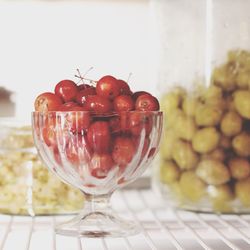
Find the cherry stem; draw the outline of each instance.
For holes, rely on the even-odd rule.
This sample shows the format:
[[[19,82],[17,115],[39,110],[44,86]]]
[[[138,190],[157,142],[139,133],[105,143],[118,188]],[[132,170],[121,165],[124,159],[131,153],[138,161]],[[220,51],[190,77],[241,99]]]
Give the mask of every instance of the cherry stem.
[[[92,67],[90,67],[84,74],[83,76],[78,68],[77,71],[78,75],[76,75],[74,76],[80,79],[80,81],[82,81],[83,85],[85,83],[84,80],[88,81],[93,85],[95,85],[97,81],[95,81],[91,79],[85,78],[85,75],[94,68]]]
[[[128,78],[127,77],[127,82],[128,84],[131,78],[132,74],[130,71]]]
[[[81,74],[80,70],[78,69],[77,70],[78,75],[75,75],[75,77],[80,78],[80,82],[81,80],[84,85],[83,76]]]
[[[91,67],[84,73],[83,77],[85,77],[87,74],[88,73],[94,68],[92,67]],[[80,71],[79,70],[79,72],[80,72]]]

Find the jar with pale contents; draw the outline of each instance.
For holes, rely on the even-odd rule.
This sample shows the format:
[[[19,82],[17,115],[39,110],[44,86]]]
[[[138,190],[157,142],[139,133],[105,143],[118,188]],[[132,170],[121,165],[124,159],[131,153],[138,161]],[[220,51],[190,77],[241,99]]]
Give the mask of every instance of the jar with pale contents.
[[[196,211],[226,213],[250,213],[250,30],[249,15],[250,1],[231,1],[217,0],[191,1],[181,0],[179,1],[160,1],[156,5],[158,14],[164,12],[170,22],[166,22],[161,35],[163,45],[161,62],[165,67],[160,69],[160,88],[162,93],[161,106],[165,116],[165,122],[164,131],[159,158],[154,170],[153,181],[153,187],[166,203],[181,208]],[[163,15],[158,15],[158,21],[164,22]]]
[[[0,213],[20,215],[32,215],[66,214],[78,212],[82,208],[84,200],[83,194],[79,191],[65,184],[47,170],[47,168],[41,161],[34,146],[32,134],[30,126],[26,126],[14,119],[0,119],[0,205]]]

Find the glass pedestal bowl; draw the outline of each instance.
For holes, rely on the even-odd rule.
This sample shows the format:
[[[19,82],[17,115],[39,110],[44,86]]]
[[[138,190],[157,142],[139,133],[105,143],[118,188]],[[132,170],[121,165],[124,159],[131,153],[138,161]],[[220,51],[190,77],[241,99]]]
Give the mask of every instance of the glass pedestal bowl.
[[[32,125],[35,144],[41,157],[50,170],[65,182],[81,190],[85,196],[85,200],[84,209],[73,219],[60,225],[56,226],[56,233],[71,236],[103,237],[107,236],[116,237],[126,236],[136,234],[140,231],[136,223],[122,219],[113,211],[110,205],[110,197],[115,190],[124,186],[138,178],[152,161],[158,150],[162,129],[162,112],[150,112],[134,111],[108,114],[104,115],[94,114],[87,111],[74,111],[70,112],[32,112]]]

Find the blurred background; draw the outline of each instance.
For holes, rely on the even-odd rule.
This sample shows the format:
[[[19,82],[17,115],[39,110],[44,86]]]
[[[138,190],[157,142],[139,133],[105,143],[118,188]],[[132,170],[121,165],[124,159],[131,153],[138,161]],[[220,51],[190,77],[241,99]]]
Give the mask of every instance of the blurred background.
[[[87,74],[89,78],[97,80],[103,75],[110,74],[125,80],[132,73],[130,84],[133,90],[147,90],[158,96],[157,79],[157,38],[151,1],[147,0],[53,0],[7,1],[0,0],[0,116],[13,116],[20,117],[25,120],[29,120],[35,97],[42,92],[53,91],[55,84],[63,79],[70,79],[77,80],[74,76],[78,67],[83,74],[91,67],[95,68]]]

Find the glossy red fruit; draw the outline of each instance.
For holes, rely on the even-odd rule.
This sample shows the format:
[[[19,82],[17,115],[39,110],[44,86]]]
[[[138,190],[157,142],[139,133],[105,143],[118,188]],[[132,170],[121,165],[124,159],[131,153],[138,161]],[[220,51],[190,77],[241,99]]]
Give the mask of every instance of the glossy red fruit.
[[[62,137],[63,131],[61,127],[61,116],[56,116],[56,113],[54,112],[50,113],[47,113],[47,114],[44,118],[42,129],[42,137],[45,142],[48,145],[46,146],[51,146],[56,147],[54,146],[64,143],[61,141],[63,141]],[[66,139],[65,135],[64,137],[64,141]]]
[[[118,115],[115,116],[109,119],[109,125],[112,133],[116,134],[121,132],[124,133],[128,132],[129,129],[128,124],[129,113],[125,112],[119,112]]]
[[[89,145],[88,145],[86,137],[83,135],[77,134],[77,135],[70,139],[66,145],[66,150],[65,150],[67,158],[70,162],[71,164],[76,165],[87,163],[90,161],[92,155],[92,151]]]
[[[123,80],[119,79],[118,81],[117,79],[117,83],[119,87],[120,91],[120,95],[131,95],[132,93],[128,84],[128,83]]]
[[[132,98],[134,101],[135,102],[139,96],[146,94],[151,95],[149,92],[143,91],[136,91],[138,92],[134,92],[132,95]]]
[[[112,154],[112,157],[115,163],[121,167],[125,167],[127,164],[131,162],[133,158],[136,151],[136,149],[132,139],[128,137],[119,137],[115,138]]]
[[[154,156],[157,152],[157,148],[156,147],[152,147],[149,152],[147,157],[150,158]]]
[[[55,129],[53,126],[45,126],[42,130],[42,137],[44,141],[47,145],[48,146],[53,146],[57,144],[57,141]]]
[[[57,146],[56,146],[53,148],[53,152],[54,158],[57,164],[59,164],[61,167],[62,163],[61,156],[60,154]],[[53,169],[56,171],[56,168]]]
[[[84,134],[90,125],[91,119],[90,113],[83,108],[84,107],[74,106],[76,107],[72,107],[71,111],[66,114],[67,125],[69,126],[70,130],[70,131],[79,133]]]
[[[86,100],[84,104],[84,106],[86,109],[87,110],[99,113],[106,113],[112,111],[113,107],[112,108],[112,103],[106,98],[102,96],[94,95],[88,95],[90,96],[86,96]]]
[[[58,108],[58,111],[71,111],[73,107],[75,107],[79,105],[75,102],[67,102],[63,104]]]
[[[93,122],[90,126],[87,133],[87,137],[89,144],[92,148],[94,152],[99,153],[104,153],[110,151],[110,147],[111,135],[109,125],[109,123],[105,121],[95,121],[97,122]]]
[[[59,97],[53,93],[49,92],[47,92],[40,94],[35,100],[34,107],[35,105],[35,111],[45,112],[48,111],[56,111],[62,104],[63,103],[60,97]]]
[[[146,112],[140,112],[134,111],[136,112],[131,112],[129,116],[128,125],[130,131],[133,135],[138,136],[139,136],[144,130],[146,135],[149,135],[152,129],[153,125],[153,123],[152,116]]]
[[[99,154],[95,153],[92,158],[89,165],[89,169],[92,176],[98,178],[105,178],[108,174],[111,169],[115,166],[115,164],[110,154]]]
[[[144,137],[140,138],[137,137],[133,138],[133,141],[136,147],[136,149],[137,153],[140,149],[141,155],[141,161],[144,158],[149,150],[150,143],[150,139],[148,137]]]
[[[139,111],[158,111],[160,107],[157,98],[153,96],[148,94],[143,94],[145,95],[140,95],[136,100],[135,105],[135,109]]]
[[[114,110],[118,112],[123,111],[130,111],[134,109],[134,102],[131,96],[127,95],[120,95],[118,96],[114,99],[113,104]]]
[[[76,102],[81,105],[83,105],[85,103],[86,99],[87,96],[92,95],[96,95],[96,92],[95,87],[90,87],[83,89],[77,93],[76,98]]]
[[[81,84],[77,86],[78,90],[79,91],[92,87],[94,87],[88,84]]]
[[[117,83],[117,79],[112,76],[108,75],[103,77],[97,82],[96,89],[96,91],[97,95],[102,96],[109,99],[110,100],[112,100],[121,93],[120,92],[119,86]]]
[[[58,96],[65,102],[73,101],[75,98],[78,91],[77,85],[76,85],[74,81],[70,80],[63,80],[56,84],[54,92]]]

